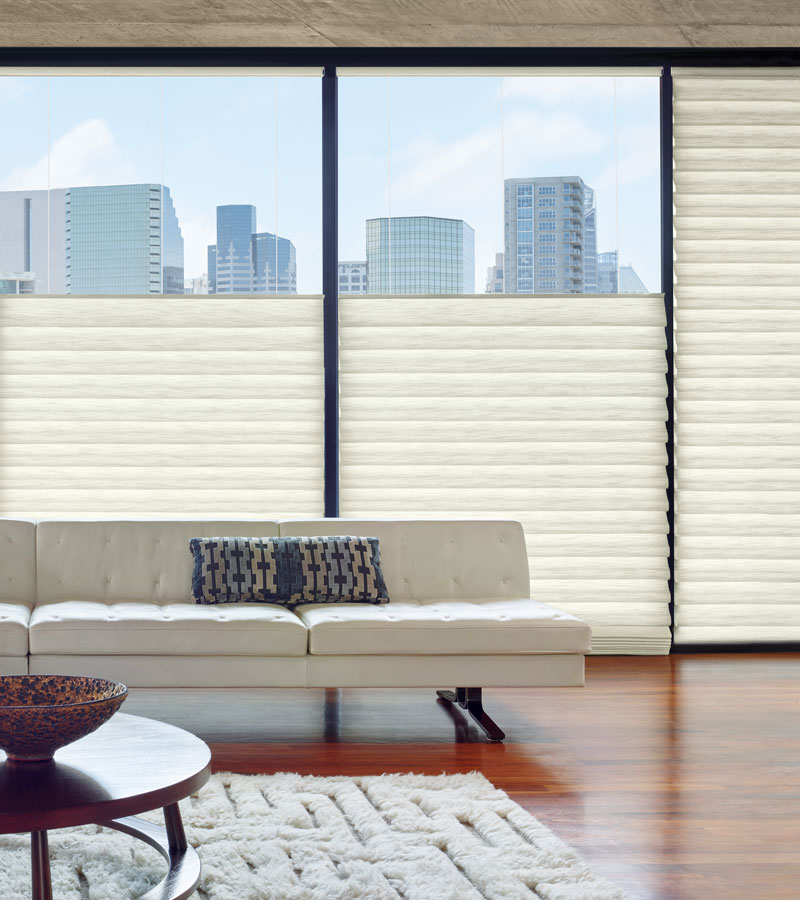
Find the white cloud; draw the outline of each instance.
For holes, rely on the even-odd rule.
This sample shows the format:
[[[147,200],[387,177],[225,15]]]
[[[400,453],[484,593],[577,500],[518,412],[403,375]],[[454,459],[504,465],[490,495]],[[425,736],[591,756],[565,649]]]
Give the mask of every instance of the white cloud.
[[[409,145],[393,161],[401,168],[409,167],[393,180],[392,191],[400,196],[432,199],[430,192],[453,198],[476,192],[475,177],[484,182],[488,178],[494,192],[501,185],[500,127],[487,127],[468,136],[448,143],[440,143],[431,139],[419,140]],[[506,116],[504,126],[504,166],[506,178],[519,174],[543,174],[538,170],[523,171],[533,165],[558,162],[559,171],[563,170],[565,159],[596,153],[607,145],[607,138],[590,128],[576,116],[568,113],[541,114],[533,111],[518,111]]]
[[[52,142],[50,154],[50,186],[59,188],[109,184],[134,183],[138,182],[135,166],[126,159],[124,153],[117,144],[107,123],[102,118],[93,118],[80,123]],[[30,166],[16,168],[0,184],[1,190],[25,190],[48,189],[48,155],[46,154]]]

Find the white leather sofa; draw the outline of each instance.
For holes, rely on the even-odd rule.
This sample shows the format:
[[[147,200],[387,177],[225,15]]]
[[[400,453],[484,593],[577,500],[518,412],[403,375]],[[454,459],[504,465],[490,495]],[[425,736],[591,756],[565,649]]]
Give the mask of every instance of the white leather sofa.
[[[590,649],[590,628],[582,621],[530,598],[526,546],[521,524],[512,521],[302,520],[233,521],[205,520],[43,520],[35,522],[0,519],[0,672],[91,674],[120,680],[133,687],[463,687],[462,693],[441,695],[459,702],[480,720],[480,688],[495,686],[582,686],[585,655]],[[380,540],[382,563],[391,603],[379,606],[364,604],[308,604],[291,610],[272,604],[196,605],[191,598],[191,536],[234,535],[252,536],[348,534],[376,535]]]

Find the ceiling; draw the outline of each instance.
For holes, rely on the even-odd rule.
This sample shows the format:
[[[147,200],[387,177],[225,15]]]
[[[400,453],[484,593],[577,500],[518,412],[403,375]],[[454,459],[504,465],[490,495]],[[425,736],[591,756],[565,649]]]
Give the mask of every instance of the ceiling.
[[[554,46],[787,47],[800,45],[800,3],[796,0],[0,0],[0,46],[204,46],[321,47]]]

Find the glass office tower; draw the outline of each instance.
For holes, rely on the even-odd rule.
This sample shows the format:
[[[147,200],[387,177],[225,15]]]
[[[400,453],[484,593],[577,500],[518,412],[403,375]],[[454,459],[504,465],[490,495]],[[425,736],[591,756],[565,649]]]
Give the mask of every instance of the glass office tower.
[[[474,293],[474,230],[463,220],[421,216],[368,219],[366,223],[367,268],[369,292],[373,294],[455,294]]]
[[[66,293],[116,295],[139,294],[184,294],[183,240],[178,220],[168,188],[157,184],[132,184],[73,188],[67,189],[65,207],[66,237]]]
[[[216,237],[213,281],[209,270],[209,290],[215,293],[252,293],[254,285],[254,253],[253,236],[256,230],[256,207],[251,205],[225,205],[216,207]]]
[[[296,249],[290,240],[266,232],[253,234],[254,291],[258,293],[292,294],[297,292]]]
[[[292,241],[266,232],[256,233],[256,207],[252,205],[224,205],[217,207],[217,244],[208,246],[208,263],[209,293],[228,293],[235,294],[258,293],[292,294],[297,292],[297,274],[296,251]]]

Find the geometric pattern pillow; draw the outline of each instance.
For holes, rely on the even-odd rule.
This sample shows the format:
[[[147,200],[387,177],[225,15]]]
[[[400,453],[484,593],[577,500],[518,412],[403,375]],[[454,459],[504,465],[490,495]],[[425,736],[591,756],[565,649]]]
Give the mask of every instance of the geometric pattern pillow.
[[[390,602],[380,565],[379,539],[375,537],[322,536],[318,537],[199,537],[190,539],[190,549],[194,557],[192,595],[198,604],[238,602],[269,602],[292,606],[303,603],[325,603],[354,602],[380,604]]]

